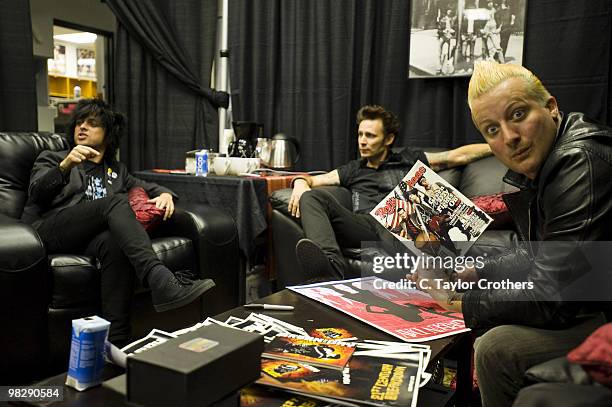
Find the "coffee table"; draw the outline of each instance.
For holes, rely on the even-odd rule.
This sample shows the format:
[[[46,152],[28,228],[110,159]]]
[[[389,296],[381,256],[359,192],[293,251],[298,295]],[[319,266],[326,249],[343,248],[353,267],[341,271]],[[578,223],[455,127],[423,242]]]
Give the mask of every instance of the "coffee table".
[[[289,305],[295,306],[293,311],[283,311],[257,310],[256,312],[268,315],[302,327],[307,331],[314,328],[327,327],[345,328],[361,339],[397,341],[394,337],[361,322],[325,305],[324,305],[286,289],[257,301],[261,303]],[[426,342],[431,348],[431,358],[429,366],[433,366],[437,360],[452,353],[457,361],[457,387],[455,393],[434,383],[426,385],[419,393],[418,406],[468,405],[471,391],[471,352],[472,340],[469,332],[444,338]],[[125,406],[129,405],[123,395],[104,386],[95,387],[83,392],[64,386],[64,400],[60,402],[38,403],[30,402],[29,405],[44,406],[85,406],[90,407]],[[238,307],[214,317],[222,322],[232,315],[243,319],[254,310]],[[36,384],[36,386],[63,386],[66,377],[65,373],[50,378]],[[124,374],[124,369],[111,365],[106,365],[104,373],[105,380]]]

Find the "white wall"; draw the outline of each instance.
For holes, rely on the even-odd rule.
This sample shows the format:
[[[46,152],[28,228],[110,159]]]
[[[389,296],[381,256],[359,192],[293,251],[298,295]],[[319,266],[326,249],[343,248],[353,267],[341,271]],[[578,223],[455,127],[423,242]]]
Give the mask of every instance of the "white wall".
[[[33,50],[35,57],[45,59],[45,63],[36,63],[38,70],[36,74],[37,82],[37,98],[39,106],[39,131],[53,131],[52,125],[53,121],[49,116],[49,109],[45,102],[48,94],[46,58],[53,58],[53,19],[81,25],[95,29],[116,33],[116,18],[107,5],[98,0],[30,0],[33,40]],[[98,83],[99,89],[103,89],[104,83]]]
[[[114,15],[110,10],[107,5],[99,0],[30,0],[30,6],[32,19],[50,20],[57,19],[114,33],[116,30],[116,20]]]

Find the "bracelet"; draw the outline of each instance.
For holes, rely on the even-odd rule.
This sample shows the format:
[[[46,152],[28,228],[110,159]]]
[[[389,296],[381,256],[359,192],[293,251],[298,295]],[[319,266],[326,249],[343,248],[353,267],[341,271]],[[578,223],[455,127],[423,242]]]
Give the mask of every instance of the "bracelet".
[[[310,188],[311,186],[310,176],[303,175],[299,175],[299,176],[294,177],[291,182],[291,188],[295,187],[294,186],[295,181],[301,179],[305,181]]]

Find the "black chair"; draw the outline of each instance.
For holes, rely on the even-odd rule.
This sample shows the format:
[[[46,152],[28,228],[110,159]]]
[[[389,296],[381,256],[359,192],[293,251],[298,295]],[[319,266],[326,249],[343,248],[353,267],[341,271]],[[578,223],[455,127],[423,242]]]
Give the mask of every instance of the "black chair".
[[[273,209],[271,217],[272,241],[274,252],[277,290],[288,286],[304,283],[308,276],[302,275],[295,253],[295,245],[304,235],[300,221],[288,213],[287,208],[292,189],[283,189],[273,192],[269,199]],[[468,197],[493,194],[501,192],[514,192],[516,189],[503,182],[503,177],[508,169],[494,157],[488,157],[465,166],[442,171],[438,174]],[[514,230],[510,229],[496,230],[488,229],[479,240],[480,248],[485,248],[489,254],[504,250],[517,244],[518,238]],[[362,273],[362,254],[367,259],[367,254],[363,253],[362,248],[341,248],[348,266],[346,278],[360,277]],[[322,187],[330,196],[348,209],[352,209],[352,201],[350,191],[342,187]],[[426,151],[436,152],[442,149],[426,149]],[[399,151],[401,147],[393,149]]]
[[[27,196],[30,174],[34,161],[41,151],[48,149],[58,151],[68,149],[67,141],[59,134],[39,133],[0,133],[0,325],[2,329],[0,340],[2,367],[0,371],[0,384],[21,384],[67,370],[71,331],[71,320],[99,313],[99,264],[95,258],[77,255],[47,255],[38,235],[32,227],[19,221]],[[134,337],[143,336],[153,328],[173,330],[196,323],[208,315],[214,315],[238,305],[239,248],[236,226],[232,218],[220,210],[208,206],[184,204],[179,200],[175,214],[152,234],[153,247],[159,258],[172,270],[190,269],[201,278],[212,278],[217,285],[199,300],[182,308],[162,313],[155,313],[148,290],[137,288],[134,296],[132,324]]]

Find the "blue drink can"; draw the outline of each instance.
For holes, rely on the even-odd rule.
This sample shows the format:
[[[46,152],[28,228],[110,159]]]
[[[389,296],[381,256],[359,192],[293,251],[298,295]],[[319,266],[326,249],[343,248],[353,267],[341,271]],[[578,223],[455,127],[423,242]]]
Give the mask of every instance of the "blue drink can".
[[[195,153],[196,169],[195,176],[207,176],[208,172],[208,162],[209,152],[207,149],[203,149]]]

